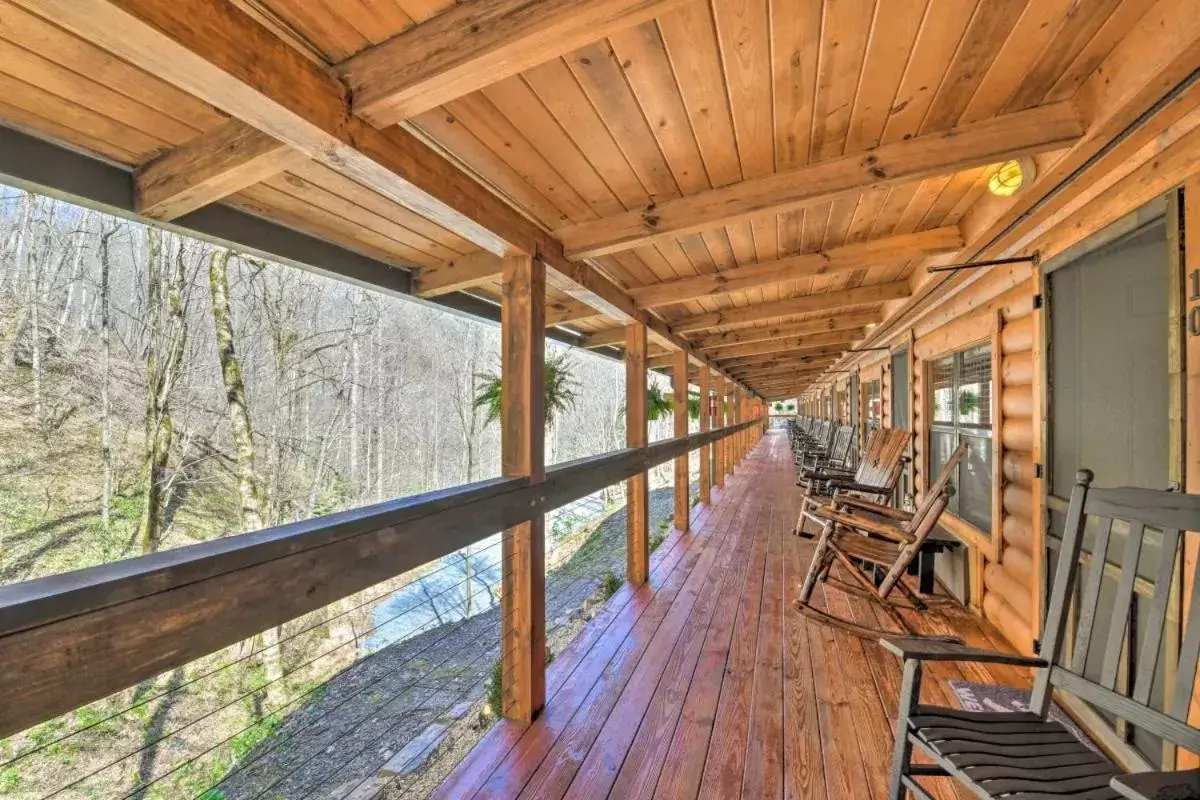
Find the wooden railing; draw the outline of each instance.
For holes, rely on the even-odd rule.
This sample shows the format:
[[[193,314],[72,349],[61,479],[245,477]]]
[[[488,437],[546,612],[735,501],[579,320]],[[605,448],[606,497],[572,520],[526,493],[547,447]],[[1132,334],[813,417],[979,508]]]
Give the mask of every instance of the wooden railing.
[[[499,478],[337,513],[322,517],[0,588],[0,738],[102,698],[396,576],[674,458],[761,424],[754,420],[549,467],[544,481],[534,484],[527,478]]]

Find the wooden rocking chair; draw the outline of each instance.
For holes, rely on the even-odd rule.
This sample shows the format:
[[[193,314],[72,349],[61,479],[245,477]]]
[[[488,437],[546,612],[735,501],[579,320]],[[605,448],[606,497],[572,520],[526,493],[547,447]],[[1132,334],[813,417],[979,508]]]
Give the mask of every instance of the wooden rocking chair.
[[[841,496],[814,511],[803,511],[803,515],[821,527],[810,567],[796,602],[798,609],[807,616],[867,638],[914,634],[896,607],[925,610],[932,599],[923,599],[903,581],[903,577],[937,523],[953,492],[950,477],[969,448],[963,443],[953,452],[917,510],[911,513],[851,496]],[[857,623],[813,607],[810,601],[819,580],[850,593],[867,598],[880,607],[899,629],[899,633]],[[860,569],[856,561],[887,571],[878,586]],[[845,577],[830,575],[836,561]],[[904,596],[904,601],[891,597],[896,589]],[[959,641],[953,638],[935,637],[944,641]]]
[[[1107,717],[1120,719],[1173,745],[1200,754],[1200,730],[1188,723],[1200,648],[1200,569],[1192,570],[1190,597],[1174,676],[1163,682],[1158,668],[1173,621],[1168,609],[1174,585],[1178,585],[1185,537],[1200,529],[1200,496],[1137,488],[1092,489],[1090,471],[1079,471],[1070,500],[1047,612],[1040,658],[1033,658],[926,640],[882,639],[881,644],[904,660],[889,800],[902,800],[907,792],[922,800],[932,797],[916,779],[923,776],[951,776],[980,798],[1044,798],[1056,800],[1183,800],[1200,798],[1200,771],[1161,772],[1131,746],[1123,754],[1137,774],[1128,774],[1102,754],[1078,741],[1065,726],[1048,718],[1053,691],[1073,696]],[[974,712],[919,704],[923,664],[932,661],[1010,664],[1038,669],[1028,713]],[[1160,544],[1147,616],[1131,624],[1130,611],[1140,561],[1147,568],[1143,543]],[[1127,530],[1114,593],[1101,590],[1108,569],[1095,566],[1106,563],[1115,520]],[[1094,523],[1086,581],[1079,580],[1084,532],[1090,517]],[[1077,623],[1071,648],[1065,646],[1069,606],[1074,604]],[[914,747],[931,757],[933,764],[911,764]],[[1122,673],[1130,663],[1137,665],[1122,681]],[[1101,604],[1102,596],[1111,596],[1111,604]],[[1101,624],[1107,633],[1093,635]]]
[[[901,429],[881,428],[873,432],[868,440],[867,447],[854,473],[836,469],[802,470],[797,484],[805,489],[801,512],[796,522],[794,533],[805,538],[812,538],[805,530],[805,517],[803,512],[816,509],[835,498],[851,495],[882,502],[892,495],[905,462],[905,454],[912,437],[911,431]]]
[[[830,472],[837,471],[845,473],[849,471],[848,466],[850,462],[852,445],[856,429],[852,426],[840,426],[835,431],[829,449],[824,451],[816,450],[803,454],[798,464],[799,470],[798,474],[802,475],[816,471]]]

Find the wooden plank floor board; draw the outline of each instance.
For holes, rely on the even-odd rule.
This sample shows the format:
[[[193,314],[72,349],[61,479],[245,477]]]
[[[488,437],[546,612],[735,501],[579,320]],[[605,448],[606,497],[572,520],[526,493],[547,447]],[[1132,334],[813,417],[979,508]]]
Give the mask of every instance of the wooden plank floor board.
[[[712,525],[686,537],[693,545],[670,576],[648,610],[606,666],[580,708],[571,719],[519,795],[523,797],[560,798],[566,792],[600,732],[625,685],[636,669],[642,655],[649,646],[659,626],[670,610],[680,590],[705,552],[712,554],[721,547],[729,533],[729,528]],[[746,486],[731,487],[725,502],[735,505],[744,494]],[[494,795],[490,794],[484,796],[514,796],[510,793]]]
[[[753,536],[741,536],[743,549],[741,558],[742,570],[738,580],[731,584],[719,599],[685,698],[678,723],[669,745],[665,762],[659,776],[657,795],[663,797],[695,797],[699,790],[734,631],[740,598],[751,575],[750,565],[758,562],[758,554],[765,545],[765,541]]]
[[[611,790],[611,796],[625,798],[652,797],[678,723],[684,702],[720,599],[741,589],[746,573],[745,567],[749,553],[750,537],[741,537],[736,545],[726,547],[722,563],[710,581],[676,646],[664,671]],[[755,524],[755,519],[763,514],[762,506],[743,502],[739,507],[732,523],[736,528]]]
[[[787,602],[785,621],[786,646],[784,668],[784,764],[785,796],[786,800],[807,800],[825,796],[825,780],[821,748],[822,743],[811,649],[816,646],[815,639],[811,637],[807,618],[796,611],[793,604],[797,596],[811,557],[811,549],[803,540],[789,532],[784,538],[785,595]],[[801,503],[797,500],[787,507],[786,517],[794,523]]]
[[[768,541],[759,529],[748,533],[756,537],[755,554],[750,565],[750,579],[746,583],[738,609],[738,615],[723,679],[699,796],[716,800],[739,796],[744,772],[758,633],[758,622],[767,557]]]
[[[719,589],[731,560],[732,548],[727,542],[719,549],[709,546],[692,573],[630,679],[566,794],[572,800],[607,797],[661,681],[669,673],[672,660],[678,662],[687,657],[688,643],[685,638],[690,628],[707,627],[706,604],[711,607],[711,599]],[[748,506],[743,496],[740,508]],[[732,520],[724,520],[729,530]]]
[[[553,703],[548,710],[559,716],[569,708],[567,719],[579,703],[571,704],[571,694],[558,695],[569,679],[580,683],[575,673],[580,666],[602,668],[609,658],[603,656],[604,646],[616,647],[651,602],[658,588],[675,569],[688,547],[678,532],[674,530],[651,556],[651,578],[645,586],[635,588],[625,583],[549,667],[547,678],[547,696]],[[452,800],[472,796],[493,775],[509,754],[526,735],[529,725],[508,721],[499,721],[431,797],[435,800]],[[705,507],[696,517],[697,525],[702,525],[710,510]],[[547,714],[538,720],[547,725]],[[547,746],[555,741],[550,737]]]
[[[803,617],[792,605],[812,555],[812,543],[790,534],[801,502],[784,433],[766,435],[708,506],[693,509],[693,534],[672,533],[652,557],[650,581],[644,587],[622,587],[554,661],[547,675],[547,707],[531,725],[498,722],[435,793],[436,798],[679,798],[779,798],[783,800],[885,800],[901,663],[878,645]],[[1029,674],[1014,667],[939,663],[927,667],[923,702],[956,706],[948,681],[965,680],[1029,687]],[[979,647],[1004,646],[998,632],[963,609],[950,608],[907,617],[923,633],[952,633]],[[825,586],[815,594],[817,606],[871,625],[887,627],[885,616],[872,603]],[[966,800],[968,793],[943,779],[925,781],[936,800]]]
[[[768,530],[769,539],[760,610],[756,660],[754,668],[752,707],[742,788],[742,796],[760,798],[783,798],[783,630],[784,614],[783,538],[794,520],[783,523],[781,510],[777,508],[779,487],[770,483],[766,488],[768,504],[772,509]]]

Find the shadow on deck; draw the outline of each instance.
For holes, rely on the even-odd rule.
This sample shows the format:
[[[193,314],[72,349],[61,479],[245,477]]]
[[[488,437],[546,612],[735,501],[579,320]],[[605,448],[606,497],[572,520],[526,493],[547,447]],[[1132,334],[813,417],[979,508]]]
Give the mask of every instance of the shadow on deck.
[[[640,589],[622,588],[549,668],[546,708],[532,725],[503,722],[493,727],[432,796],[440,798],[497,797],[562,798],[700,797],[885,798],[900,677],[900,663],[877,644],[803,618],[791,605],[811,555],[811,544],[791,535],[800,500],[784,432],[772,431],[744,461],[711,506],[695,508],[691,535],[673,535],[655,554],[651,581]],[[928,702],[953,706],[951,680],[1029,686],[1028,673],[1006,666],[931,663],[924,696]],[[997,632],[965,610],[950,609],[910,620],[925,633],[954,633],[979,646],[1008,649]],[[876,625],[886,624],[865,601],[826,588],[824,600],[830,610]],[[955,798],[955,788],[935,780],[937,798]]]

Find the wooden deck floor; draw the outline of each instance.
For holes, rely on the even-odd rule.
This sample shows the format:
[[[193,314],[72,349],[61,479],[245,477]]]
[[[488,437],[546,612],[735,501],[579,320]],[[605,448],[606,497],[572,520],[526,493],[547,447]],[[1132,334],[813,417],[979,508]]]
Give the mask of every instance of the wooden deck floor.
[[[547,707],[533,725],[498,723],[438,790],[434,797],[612,798],[885,798],[900,673],[899,661],[875,644],[802,618],[791,604],[809,559],[811,545],[791,535],[799,499],[785,437],[779,430],[764,438],[709,508],[694,508],[693,534],[673,533],[654,555],[651,581],[639,589],[622,588],[549,668]],[[954,705],[947,682],[954,679],[1028,686],[1028,676],[1015,668],[933,663],[927,670],[925,702]],[[999,635],[965,611],[927,617],[921,626],[930,632],[953,631],[977,646],[1001,647]],[[829,608],[880,624],[865,602],[830,589],[824,597]],[[939,798],[965,797],[941,780],[934,782]]]

